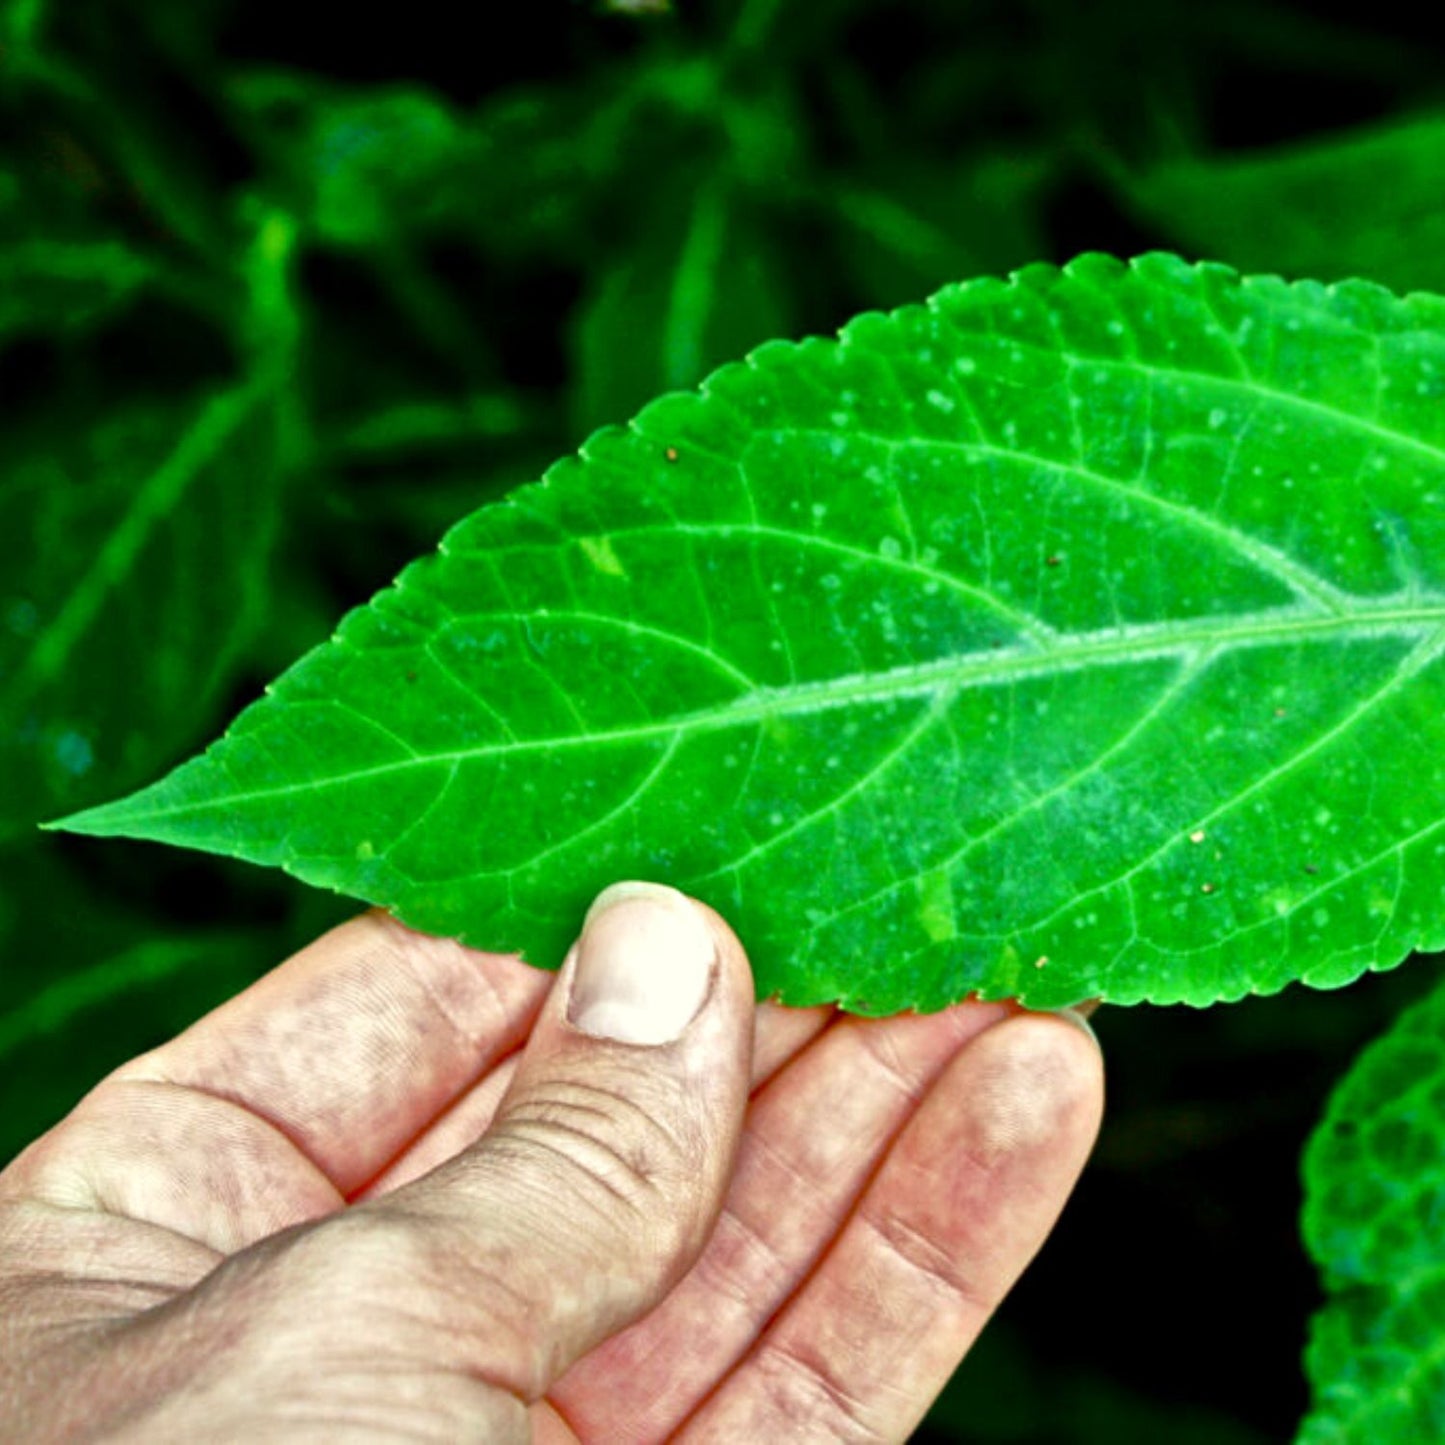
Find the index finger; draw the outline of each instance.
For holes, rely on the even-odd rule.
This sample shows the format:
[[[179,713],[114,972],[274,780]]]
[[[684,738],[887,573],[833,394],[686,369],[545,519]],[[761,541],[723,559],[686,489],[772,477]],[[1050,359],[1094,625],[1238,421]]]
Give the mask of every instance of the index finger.
[[[337,926],[172,1041],[119,1069],[112,1079],[160,1081],[230,1100],[281,1132],[347,1197],[373,1178],[455,1099],[524,1041],[554,977],[510,955],[491,954],[416,933],[377,910]]]

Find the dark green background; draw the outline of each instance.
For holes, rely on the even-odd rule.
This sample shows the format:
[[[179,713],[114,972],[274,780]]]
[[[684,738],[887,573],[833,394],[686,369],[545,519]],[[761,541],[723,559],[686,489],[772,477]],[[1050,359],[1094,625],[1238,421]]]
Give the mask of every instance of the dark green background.
[[[106,1069],[177,1030],[351,907],[237,863],[36,833],[36,821],[120,794],[203,744],[276,673],[464,513],[571,449],[590,431],[767,338],[831,330],[855,312],[917,299],[946,282],[1097,247],[1126,254],[1157,246],[1259,269],[1445,290],[1445,56],[1400,6],[1092,3],[834,0],[623,6],[546,3],[470,6],[415,0],[393,15],[256,0],[0,0],[0,1160],[53,1121]],[[1317,1290],[1296,1238],[1298,1151],[1330,1085],[1357,1047],[1435,976],[1421,961],[1333,996],[1300,990],[1215,1011],[1105,1010],[1098,1022],[1111,1065],[1111,1112],[1096,1158],[1060,1231],[933,1414],[929,1438],[1043,1442],[1253,1442],[1287,1437],[1305,1405],[1297,1354]]]

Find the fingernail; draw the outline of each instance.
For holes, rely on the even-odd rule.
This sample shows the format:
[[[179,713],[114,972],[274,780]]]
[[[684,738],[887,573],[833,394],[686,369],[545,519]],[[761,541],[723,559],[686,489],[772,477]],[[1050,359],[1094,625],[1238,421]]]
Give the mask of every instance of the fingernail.
[[[679,1038],[700,1009],[710,986],[715,956],[714,940],[701,913],[685,896],[670,887],[642,882],[623,882],[605,889],[588,910],[577,947],[568,1013],[571,1024],[585,1034],[632,1044],[659,1045]]]
[[[1050,1011],[1056,1016],[1074,1025],[1082,1031],[1102,1053],[1102,1047],[1095,1031],[1085,1015],[1079,1008],[1075,1006]]]

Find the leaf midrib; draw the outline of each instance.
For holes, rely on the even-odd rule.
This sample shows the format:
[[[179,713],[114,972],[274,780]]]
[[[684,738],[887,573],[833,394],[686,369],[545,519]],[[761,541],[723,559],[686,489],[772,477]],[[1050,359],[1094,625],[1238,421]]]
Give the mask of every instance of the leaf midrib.
[[[725,703],[649,723],[601,731],[486,743],[473,747],[410,756],[305,782],[229,794],[226,807],[391,775],[419,768],[446,768],[482,757],[625,743],[735,727],[877,700],[890,701],[999,685],[1091,667],[1117,666],[1168,658],[1187,663],[1203,654],[1292,643],[1352,641],[1382,636],[1422,637],[1434,630],[1445,643],[1445,595],[1416,593],[1360,602],[1348,617],[1299,606],[1231,616],[1127,625],[1056,637],[1046,644],[1027,643],[889,669],[779,687],[764,687]],[[214,810],[213,802],[114,813],[119,827]],[[109,805],[64,820],[68,829],[84,832],[87,815],[104,827]],[[337,699],[289,699],[290,708],[338,707],[355,712]],[[611,619],[624,628],[628,619]]]

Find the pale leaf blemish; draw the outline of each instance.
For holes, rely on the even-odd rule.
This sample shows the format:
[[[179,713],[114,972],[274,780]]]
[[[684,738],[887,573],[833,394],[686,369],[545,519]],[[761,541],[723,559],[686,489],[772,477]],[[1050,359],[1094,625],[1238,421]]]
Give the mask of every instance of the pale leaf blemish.
[[[919,900],[917,911],[918,920],[929,939],[934,942],[946,942],[956,937],[957,931],[952,883],[948,871],[940,869],[921,876],[917,881]]]
[[[584,554],[595,569],[605,574],[625,578],[627,574],[625,568],[616,554],[610,536],[579,537],[579,544]]]

